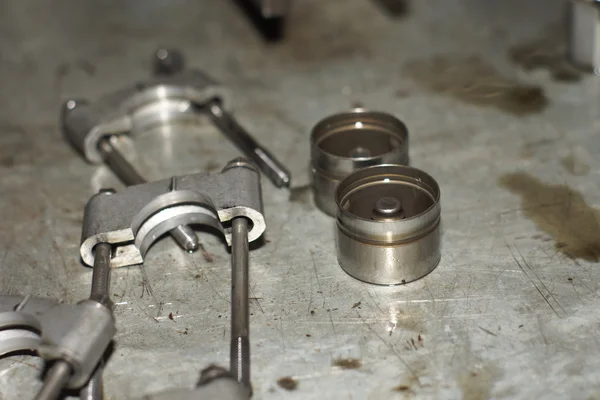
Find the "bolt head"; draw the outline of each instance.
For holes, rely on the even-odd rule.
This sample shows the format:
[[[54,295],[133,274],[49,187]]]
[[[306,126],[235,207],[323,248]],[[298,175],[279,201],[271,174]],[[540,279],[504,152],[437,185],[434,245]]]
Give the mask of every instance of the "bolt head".
[[[165,48],[160,48],[155,52],[154,61],[154,73],[157,75],[170,75],[175,74],[181,72],[184,68],[184,58],[181,52],[177,50],[173,49]]]

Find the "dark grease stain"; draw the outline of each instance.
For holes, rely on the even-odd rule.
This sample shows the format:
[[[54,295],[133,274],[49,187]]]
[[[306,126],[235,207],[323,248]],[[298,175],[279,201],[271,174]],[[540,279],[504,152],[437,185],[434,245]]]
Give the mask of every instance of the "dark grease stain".
[[[410,9],[410,0],[371,0],[384,11],[386,15],[395,19],[403,18],[409,15]]]
[[[590,207],[580,193],[564,185],[556,185],[546,184],[534,177],[521,172],[504,175],[499,180],[500,185],[521,197],[522,213],[535,223],[539,229],[552,237],[555,243],[556,249],[571,258],[580,259],[593,262],[598,262],[600,258],[600,211]]]
[[[520,44],[514,47],[509,50],[509,56],[512,61],[528,71],[531,71],[540,69],[547,70],[555,81],[564,82],[576,82],[581,80],[582,76],[580,72],[567,61],[565,37],[564,30],[559,26],[550,26],[537,38],[529,42]]]
[[[342,359],[337,359],[333,360],[332,365],[335,366],[339,367],[343,369],[359,369],[362,365],[362,364],[361,360],[353,358],[340,358]]]
[[[465,103],[485,107],[494,107],[514,115],[527,115],[539,113],[547,107],[548,100],[542,88],[538,86],[525,84],[514,79],[502,76],[499,72],[476,55],[457,55],[445,54],[426,59],[418,60],[407,63],[404,67],[404,72],[410,77],[431,91],[452,97]]]
[[[286,390],[291,391],[296,390],[298,386],[298,382],[291,377],[287,376],[288,377],[283,377],[277,380],[277,384],[282,388]]]
[[[575,176],[583,176],[588,174],[590,170],[590,166],[575,156],[571,154],[563,158],[561,162],[565,169],[570,173]]]
[[[302,186],[294,187],[290,189],[289,200],[291,202],[297,203],[308,204],[310,201],[312,185],[307,184]]]

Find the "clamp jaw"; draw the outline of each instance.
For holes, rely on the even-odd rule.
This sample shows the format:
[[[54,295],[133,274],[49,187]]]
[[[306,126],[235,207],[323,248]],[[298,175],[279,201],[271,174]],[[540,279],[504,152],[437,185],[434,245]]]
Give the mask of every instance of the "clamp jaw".
[[[206,75],[197,70],[186,70],[173,75],[161,75],[148,81],[139,83],[111,94],[92,104],[84,100],[69,100],[63,104],[61,119],[63,131],[67,138],[88,162],[96,164],[103,162],[98,148],[100,141],[105,137],[133,132],[139,132],[156,125],[168,123],[172,121],[193,120],[198,118],[197,108],[217,100],[224,110],[231,110],[231,95],[228,89],[214,81]]]
[[[262,199],[259,173],[251,163],[236,159],[231,162],[218,174],[208,174],[202,173],[177,177],[129,187],[120,192],[108,195],[103,193],[98,194],[91,198],[85,208],[80,251],[83,262],[92,267],[94,261],[93,248],[98,243],[109,243],[113,245],[113,256],[111,260],[111,267],[119,267],[140,264],[151,245],[163,234],[177,226],[199,224],[208,225],[222,232],[228,245],[231,245],[231,229],[224,225],[235,217],[245,217],[251,221],[248,236],[249,243],[258,239],[267,228],[262,212]]]

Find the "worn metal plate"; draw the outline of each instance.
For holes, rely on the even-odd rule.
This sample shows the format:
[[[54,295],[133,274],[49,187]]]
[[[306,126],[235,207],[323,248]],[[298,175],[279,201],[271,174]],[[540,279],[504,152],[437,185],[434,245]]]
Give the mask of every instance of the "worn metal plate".
[[[599,288],[600,226],[599,218],[600,80],[568,69],[561,61],[563,0],[478,1],[474,0],[413,1],[403,16],[390,16],[375,2],[363,0],[295,1],[284,42],[266,45],[234,4],[224,1],[4,1],[0,15],[0,290],[6,294],[29,293],[75,302],[88,296],[91,271],[80,264],[78,250],[83,208],[90,195],[100,187],[122,187],[107,169],[86,164],[64,141],[57,127],[60,104],[71,95],[95,98],[149,76],[149,56],[159,44],[181,47],[190,62],[233,88],[239,121],[291,167],[295,190],[277,190],[265,179],[263,189],[268,230],[265,245],[251,254],[251,332],[254,394],[257,399],[519,398],[592,399],[600,396]],[[358,104],[396,114],[411,131],[411,163],[432,175],[442,186],[443,256],[439,267],[424,279],[402,287],[374,287],[352,279],[338,267],[334,250],[333,221],[315,208],[308,190],[309,129],[320,118]],[[200,369],[213,361],[227,366],[229,347],[229,255],[218,237],[203,235],[204,252],[185,254],[167,237],[149,252],[145,266],[114,271],[112,289],[118,328],[116,346],[105,373],[108,399],[125,399],[168,388],[192,386]],[[196,126],[157,130],[122,144],[147,179],[219,169],[238,152],[207,122]],[[36,359],[17,356],[0,361],[0,399],[32,399],[40,366]]]

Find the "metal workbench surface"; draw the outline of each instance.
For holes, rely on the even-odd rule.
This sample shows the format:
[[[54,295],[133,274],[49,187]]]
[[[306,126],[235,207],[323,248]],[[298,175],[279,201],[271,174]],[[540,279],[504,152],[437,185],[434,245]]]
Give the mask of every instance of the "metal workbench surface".
[[[287,163],[293,174],[293,190],[280,190],[262,179],[267,231],[265,245],[251,252],[251,332],[253,396],[258,399],[519,398],[600,399],[599,284],[600,233],[598,180],[600,173],[600,79],[574,71],[562,62],[564,1],[558,0],[418,0],[404,12],[392,15],[368,0],[296,0],[284,41],[266,44],[232,2],[211,0],[178,1],[43,1],[13,0],[0,5],[0,293],[56,297],[72,303],[88,297],[92,270],[81,265],[78,252],[84,203],[99,187],[123,187],[106,168],[87,164],[65,142],[58,128],[59,104],[70,96],[95,98],[150,75],[150,53],[160,44],[182,48],[189,62],[230,86],[235,94],[235,115],[256,137]],[[320,118],[358,104],[395,114],[409,126],[411,164],[428,172],[441,184],[444,253],[439,267],[427,277],[404,286],[380,287],[362,283],[345,274],[336,262],[333,221],[315,208],[308,186],[309,131]],[[205,251],[186,255],[167,237],[150,250],[144,266],[114,270],[112,288],[118,331],[104,377],[108,399],[126,399],[167,388],[193,386],[200,369],[210,363],[229,364],[230,257],[219,237],[201,235]],[[208,122],[183,129],[159,129],[124,145],[130,158],[148,180],[197,171],[218,170],[239,152]],[[40,360],[20,355],[0,360],[0,400],[31,399],[39,386]]]

